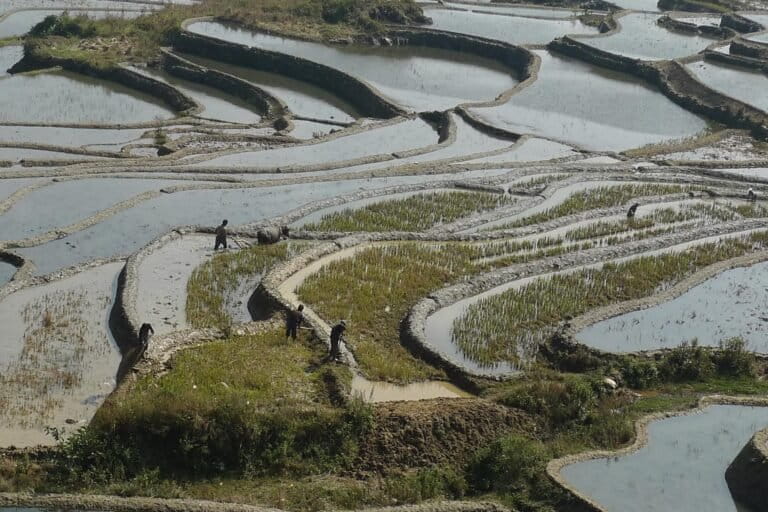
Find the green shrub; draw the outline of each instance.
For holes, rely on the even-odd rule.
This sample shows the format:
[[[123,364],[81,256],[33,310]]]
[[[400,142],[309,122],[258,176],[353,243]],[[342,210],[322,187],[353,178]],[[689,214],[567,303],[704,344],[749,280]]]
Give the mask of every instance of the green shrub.
[[[753,353],[747,350],[745,341],[737,337],[721,341],[719,345],[720,351],[713,355],[713,361],[717,370],[718,374],[737,377],[740,376],[755,376],[755,357]]]
[[[435,468],[422,469],[387,479],[384,484],[385,494],[395,499],[400,503],[416,503],[426,500],[437,498],[444,498],[457,499],[463,497],[467,491],[467,483],[463,474],[450,467],[437,467]]]
[[[680,346],[673,349],[664,357],[660,367],[661,374],[668,380],[677,381],[704,380],[713,376],[715,372],[715,367],[709,350],[698,345],[698,340],[694,339],[690,342],[683,342]]]
[[[622,362],[621,372],[625,383],[628,387],[636,389],[646,389],[656,385],[659,381],[659,372],[658,368],[654,362],[645,360],[639,360],[635,358],[627,357]]]
[[[521,409],[532,414],[542,416],[555,428],[563,426],[569,423],[583,421],[598,399],[595,389],[590,383],[583,379],[570,379],[563,382],[557,381],[537,381],[526,384],[510,392],[499,401],[505,405]]]
[[[545,445],[540,442],[517,435],[510,435],[494,442],[479,452],[470,464],[468,472],[468,480],[474,490],[483,492],[492,491],[507,493],[514,492],[519,492],[531,486],[539,485],[538,480],[545,479],[545,466],[549,458],[549,453]]]

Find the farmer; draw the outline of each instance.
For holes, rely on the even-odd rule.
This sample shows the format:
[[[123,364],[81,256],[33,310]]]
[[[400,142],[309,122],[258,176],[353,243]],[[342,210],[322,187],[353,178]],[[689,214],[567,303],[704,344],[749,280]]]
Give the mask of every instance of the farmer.
[[[640,206],[639,203],[634,203],[629,209],[627,213],[627,218],[630,219],[634,218],[638,207]]]
[[[753,189],[754,188],[750,187],[747,194],[748,200],[753,201],[757,200],[756,199],[756,194]]]
[[[228,223],[228,219],[224,219],[220,225],[215,229],[215,245],[214,250],[218,250],[220,246],[227,250],[227,231],[226,227]]]
[[[337,360],[340,356],[340,342],[344,333],[346,330],[346,324],[345,320],[342,320],[332,328],[330,335],[330,341],[331,345],[330,352],[329,356],[331,360]]]
[[[257,235],[258,244],[273,244],[279,242],[283,237],[288,238],[289,234],[289,230],[288,226],[284,226],[280,227],[272,226],[258,230]]]
[[[143,323],[140,328],[138,337],[139,345],[145,349],[147,348],[150,336],[154,334],[154,331],[150,323]]]
[[[286,338],[290,337],[295,341],[297,337],[297,331],[304,319],[303,313],[304,307],[301,303],[296,310],[292,310],[288,312],[286,322]]]

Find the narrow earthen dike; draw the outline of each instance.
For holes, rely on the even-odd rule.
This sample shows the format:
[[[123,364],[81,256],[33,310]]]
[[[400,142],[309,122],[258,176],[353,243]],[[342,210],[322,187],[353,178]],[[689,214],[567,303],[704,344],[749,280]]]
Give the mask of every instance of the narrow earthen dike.
[[[694,78],[683,65],[675,61],[664,61],[650,62],[629,58],[603,51],[566,36],[549,42],[548,49],[606,68],[632,74],[658,87],[670,99],[689,111],[706,116],[731,127],[751,130],[755,137],[768,140],[768,115],[763,111],[718,92],[706,86]]]

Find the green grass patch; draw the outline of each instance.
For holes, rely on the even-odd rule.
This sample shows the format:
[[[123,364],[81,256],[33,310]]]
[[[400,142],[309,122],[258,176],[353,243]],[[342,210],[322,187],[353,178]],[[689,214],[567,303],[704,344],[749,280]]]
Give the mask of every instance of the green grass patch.
[[[479,362],[489,364],[501,360],[520,363],[517,356],[549,338],[558,324],[566,318],[577,316],[595,308],[651,295],[662,286],[678,282],[710,264],[743,255],[766,246],[768,239],[765,233],[757,233],[740,239],[729,239],[692,248],[684,252],[637,258],[623,263],[607,263],[601,267],[537,279],[521,288],[513,289],[481,300],[470,306],[464,314],[453,322],[453,340],[468,355]]]
[[[244,298],[236,295],[245,282],[255,288],[259,279],[274,265],[288,259],[307,247],[307,242],[290,242],[270,245],[256,245],[242,250],[226,252],[215,256],[194,270],[187,284],[186,316],[190,324],[197,328],[215,327],[228,332],[232,324],[231,311],[235,302]]]
[[[400,343],[399,325],[410,307],[428,293],[486,267],[472,263],[474,252],[466,244],[436,244],[432,246],[412,243],[403,243],[366,249],[352,257],[331,263],[307,279],[298,290],[298,295],[328,322],[343,318],[348,320],[347,337],[364,372],[372,379],[400,382],[409,382],[439,376],[439,372],[411,356]]]
[[[304,228],[311,231],[368,232],[401,231],[423,231],[439,224],[445,224],[473,214],[498,208],[512,202],[510,197],[498,194],[475,192],[445,192],[420,193],[406,198],[379,202],[356,209],[349,209],[325,215],[316,223],[307,224]]]

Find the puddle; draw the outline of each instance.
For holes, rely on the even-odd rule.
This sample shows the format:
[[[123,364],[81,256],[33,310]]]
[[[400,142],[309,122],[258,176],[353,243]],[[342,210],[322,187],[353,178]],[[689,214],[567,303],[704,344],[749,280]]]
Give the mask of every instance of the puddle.
[[[341,137],[325,142],[300,146],[278,148],[255,152],[243,152],[213,158],[192,165],[198,167],[251,167],[265,169],[298,166],[322,165],[330,169],[334,162],[341,162],[366,157],[389,154],[429,146],[438,142],[438,136],[433,127],[419,118],[415,118]]]
[[[622,30],[606,37],[589,38],[579,39],[583,43],[608,52],[633,58],[645,60],[660,60],[673,59],[693,55],[703,50],[718,40],[682,32],[669,30],[657,24],[659,14],[631,13],[625,16],[617,18]]]
[[[234,123],[255,124],[260,122],[261,118],[255,107],[243,100],[215,88],[181,79],[161,70],[149,68],[139,68],[131,67],[136,71],[173,86],[202,105],[204,110],[197,115],[205,118]]]
[[[213,247],[214,240],[212,236],[193,235],[180,238],[165,245],[145,258],[139,266],[137,290],[138,294],[136,305],[141,322],[149,322],[153,327],[157,336],[188,328],[185,312],[187,296],[187,284],[194,269],[214,254]]]
[[[559,143],[535,137],[530,137],[523,141],[510,150],[499,154],[462,162],[467,164],[490,163],[503,163],[516,162],[541,161],[575,156],[580,155],[570,147]]]
[[[26,75],[15,75],[11,77],[0,79],[0,122],[7,123],[20,122],[33,123],[90,124],[111,124],[149,122],[159,118],[164,119],[173,117],[174,113],[157,99],[113,82],[108,82],[73,73],[61,71]]]
[[[722,64],[714,64],[709,61],[701,61],[685,65],[688,69],[705,85],[720,92],[764,111],[768,111],[768,95],[765,91],[768,86],[768,78],[764,73]]]
[[[274,73],[265,72],[186,54],[180,54],[186,59],[199,65],[230,74],[255,84],[285,103],[291,112],[295,115],[316,119],[332,120],[339,122],[353,122],[359,115],[353,107],[328,91],[309,84]]]
[[[517,133],[526,133],[558,140],[592,150],[620,151],[645,145],[694,136],[706,129],[706,121],[678,106],[655,89],[636,78],[544,51],[535,51],[542,60],[538,80],[511,97],[507,103],[498,107],[473,109],[473,113],[495,126]]]
[[[764,332],[768,316],[765,312],[765,305],[768,301],[768,280],[766,274],[768,263],[761,263],[750,267],[728,270],[691,289],[677,298],[650,308],[618,316],[595,324],[580,331],[577,336],[580,341],[592,347],[611,352],[628,352],[676,347],[683,341],[697,338],[702,346],[717,346],[721,340],[738,336],[746,341],[749,349],[762,353],[768,353],[768,342],[765,338]]]
[[[568,34],[578,35],[599,33],[597,28],[584,25],[577,19],[541,19],[448,9],[428,7],[424,9],[426,15],[433,19],[431,28],[493,39],[517,45],[530,44],[546,44],[558,37]]]
[[[192,184],[188,182],[173,182],[150,180],[98,178],[67,181],[48,185],[32,192],[15,204],[0,217],[0,240],[18,240],[36,236],[51,230],[64,227],[91,216],[120,202],[147,191],[182,184]]]
[[[346,72],[366,81],[395,102],[415,111],[444,110],[462,103],[492,100],[501,93],[513,87],[517,82],[510,74],[509,69],[494,61],[465,53],[421,47],[373,47],[353,45],[345,46],[333,46],[272,36],[214,22],[198,22],[190,25],[187,30],[212,37],[304,58]],[[456,80],[457,75],[463,79]]]
[[[725,471],[754,433],[768,425],[768,408],[725,405],[713,405],[698,413],[654,421],[648,427],[649,443],[633,454],[579,462],[562,468],[561,474],[570,485],[599,503],[608,512],[648,512],[666,510],[681,512],[696,512],[707,510],[722,512],[748,511],[734,503],[725,479]]]
[[[23,45],[10,45],[8,46],[0,47],[0,78],[8,75],[7,70],[24,57]]]
[[[450,383],[442,381],[431,381],[421,382],[404,385],[398,385],[380,381],[370,381],[355,373],[352,382],[352,394],[358,394],[364,400],[371,403],[399,401],[409,401],[439,398],[459,398],[472,396]]]
[[[67,9],[57,9],[55,10],[30,10],[15,12],[0,21],[0,39],[22,36],[28,33],[32,28],[46,17],[52,15],[60,15]],[[69,11],[69,15],[73,17],[84,15],[94,19],[101,19],[110,17],[121,18],[134,18],[151,11],[146,11],[142,12],[139,5],[135,4],[131,10],[99,11],[83,11],[73,10]],[[110,7],[109,4],[102,4],[101,7]]]
[[[283,214],[306,203],[352,192],[434,180],[434,176],[386,178],[315,183],[310,186],[303,184],[265,188],[185,191],[161,196],[120,212],[98,224],[64,238],[52,241],[35,247],[19,249],[18,253],[34,261],[38,273],[44,275],[59,269],[90,260],[131,254],[161,234],[179,226],[200,225],[215,226],[225,217],[233,227]]]
[[[65,428],[69,431],[88,421],[105,397],[115,387],[115,376],[121,357],[108,329],[108,318],[114,298],[116,279],[123,266],[120,262],[97,267],[60,281],[15,292],[3,300],[0,309],[0,320],[3,326],[3,343],[0,347],[0,364],[3,376],[27,378],[5,383],[0,389],[0,398],[8,400],[0,417],[0,437],[3,446],[25,447],[39,444],[54,445],[54,440],[43,432],[46,426]],[[50,327],[41,328],[45,318],[49,319]],[[66,424],[67,419],[75,420],[76,426]]]

